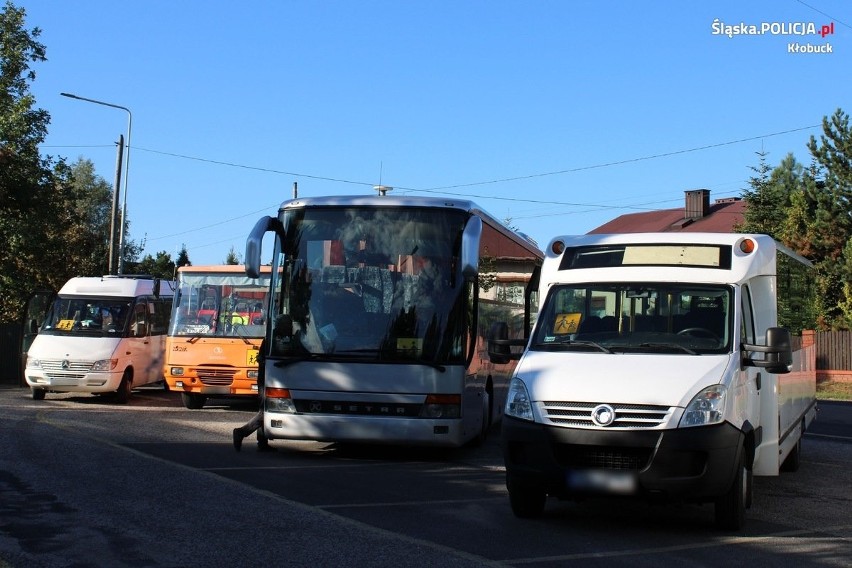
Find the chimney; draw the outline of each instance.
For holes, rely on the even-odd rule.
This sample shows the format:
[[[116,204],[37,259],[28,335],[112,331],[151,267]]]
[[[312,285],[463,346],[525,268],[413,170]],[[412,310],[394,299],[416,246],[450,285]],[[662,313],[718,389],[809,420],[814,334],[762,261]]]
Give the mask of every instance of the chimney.
[[[689,190],[685,191],[685,219],[690,220],[696,220],[705,217],[709,211],[710,205],[710,191],[706,189],[699,189],[697,190]]]

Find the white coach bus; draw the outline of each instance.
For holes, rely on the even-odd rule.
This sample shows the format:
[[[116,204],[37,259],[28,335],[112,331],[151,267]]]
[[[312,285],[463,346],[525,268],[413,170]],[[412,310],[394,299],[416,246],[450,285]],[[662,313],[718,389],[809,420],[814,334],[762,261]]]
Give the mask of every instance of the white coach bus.
[[[798,466],[803,432],[816,415],[815,373],[800,348],[793,349],[790,330],[777,326],[801,327],[812,306],[810,263],[763,234],[650,233],[561,237],[550,241],[541,275],[542,308],[530,341],[516,368],[508,398],[501,439],[511,506],[518,517],[540,516],[548,495],[564,499],[595,495],[624,495],[715,503],[716,524],[727,529],[740,529],[752,498],[752,475],[773,476]],[[512,343],[496,326],[489,350],[495,363],[513,358]]]
[[[537,278],[543,254],[533,242],[510,229],[470,202],[450,199],[370,196],[295,199],[282,203],[277,218],[260,218],[246,244],[246,274],[255,279],[260,272],[262,238],[268,231],[274,234],[265,359],[264,419],[263,430],[268,440],[289,439],[453,446],[483,439],[489,427],[501,417],[514,361],[497,364],[489,362],[484,334],[492,321],[507,319],[512,337],[528,337],[531,316],[537,308]]]

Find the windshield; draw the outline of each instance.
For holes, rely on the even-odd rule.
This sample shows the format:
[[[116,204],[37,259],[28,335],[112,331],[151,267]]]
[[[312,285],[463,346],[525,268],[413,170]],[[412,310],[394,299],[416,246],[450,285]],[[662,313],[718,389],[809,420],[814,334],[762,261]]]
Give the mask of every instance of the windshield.
[[[283,219],[287,236],[286,242],[276,244],[278,270],[274,274],[275,290],[272,354],[312,356],[388,361],[414,360],[436,364],[464,360],[467,315],[464,307],[471,288],[461,277],[458,260],[461,238],[467,215],[461,211],[430,208],[309,208],[286,211]]]
[[[61,296],[56,299],[47,316],[41,330],[42,333],[81,336],[122,336],[126,330],[133,299],[120,298],[74,297]]]
[[[242,273],[226,274],[180,272],[175,307],[169,334],[173,336],[208,337],[236,336],[241,337],[258,338],[263,336],[265,329],[266,298],[268,293],[269,275],[264,275],[257,279],[250,279]]]
[[[695,354],[724,353],[730,351],[732,290],[729,286],[680,283],[604,283],[559,285],[553,286],[539,316],[531,346],[532,350],[557,350],[568,349],[604,353],[616,352]]]

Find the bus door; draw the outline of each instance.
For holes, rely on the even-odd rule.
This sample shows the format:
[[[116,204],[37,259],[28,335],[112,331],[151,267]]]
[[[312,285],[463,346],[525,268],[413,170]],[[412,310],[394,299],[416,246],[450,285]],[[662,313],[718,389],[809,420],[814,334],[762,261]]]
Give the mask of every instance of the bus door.
[[[22,319],[20,371],[20,386],[27,386],[24,376],[26,371],[26,367],[27,353],[39,331],[45,319],[47,314],[55,299],[57,294],[55,290],[49,289],[37,289],[30,296],[25,304]]]

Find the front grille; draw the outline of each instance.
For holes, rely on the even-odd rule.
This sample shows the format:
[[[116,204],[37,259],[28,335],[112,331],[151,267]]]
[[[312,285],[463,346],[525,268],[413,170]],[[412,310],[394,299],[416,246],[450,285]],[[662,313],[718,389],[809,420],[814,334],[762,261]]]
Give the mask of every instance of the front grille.
[[[233,382],[234,375],[237,373],[236,369],[218,368],[199,368],[195,371],[201,383],[207,386],[230,386]]]
[[[643,469],[648,465],[653,449],[649,448],[622,448],[590,446],[566,444],[560,444],[554,447],[554,456],[557,462],[562,466],[574,469],[593,469],[638,471]]]
[[[553,401],[543,402],[544,419],[550,424],[560,426],[566,426],[584,428],[595,428],[652,429],[657,428],[666,424],[673,410],[668,406],[609,403],[615,412],[615,418],[611,425],[604,427],[595,424],[592,420],[592,412],[600,403]]]
[[[41,359],[40,362],[41,367],[47,374],[56,372],[61,373],[70,373],[81,377],[92,370],[93,361],[75,361],[59,359],[55,360],[47,360]]]

